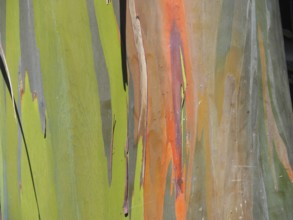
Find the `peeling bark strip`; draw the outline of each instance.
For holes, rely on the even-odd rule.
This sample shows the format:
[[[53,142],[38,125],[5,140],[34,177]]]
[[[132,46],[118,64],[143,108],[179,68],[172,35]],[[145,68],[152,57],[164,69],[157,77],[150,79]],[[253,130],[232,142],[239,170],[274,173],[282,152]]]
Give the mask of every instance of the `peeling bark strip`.
[[[22,87],[24,90],[25,73],[27,72],[29,77],[30,87],[31,92],[34,100],[37,97],[39,108],[42,130],[45,138],[46,136],[46,125],[45,104],[42,80],[40,61],[39,52],[37,48],[35,36],[34,25],[34,18],[32,0],[19,0],[20,16],[20,34],[21,54],[20,71]]]
[[[17,119],[17,120],[21,133],[25,148],[26,154],[28,161],[29,169],[35,197],[37,208],[38,214],[38,218],[41,219],[39,205],[36,190],[34,178],[31,163],[30,158],[26,141],[22,125],[20,117],[16,104],[15,99],[13,94],[12,83],[11,85],[10,75],[6,61],[5,56],[3,52],[2,46],[0,43],[0,67],[2,74],[4,80],[8,90],[10,94],[13,105],[14,112]]]
[[[112,128],[111,139],[111,144],[109,149],[108,162],[108,179],[109,185],[111,185],[112,179],[112,164],[113,152],[114,138],[116,123],[115,115],[114,114],[114,119]]]
[[[130,220],[132,216],[132,210],[128,208],[132,206],[132,201],[134,193],[134,189],[136,173],[135,174],[137,166],[138,168],[137,159],[138,147],[138,143],[135,143],[135,119],[134,114],[135,116],[134,109],[134,88],[133,81],[131,73],[129,76],[128,89],[128,112],[127,133],[127,137],[125,149],[126,169],[126,178],[125,189],[124,208],[124,212],[126,215],[126,210]]]
[[[125,154],[124,157],[125,155],[126,165],[126,173],[124,196],[124,205],[123,203],[124,216],[127,217],[129,212],[129,164],[128,166],[129,162],[128,163],[129,159],[129,156],[128,158],[129,153],[129,149],[128,140],[126,140],[125,150]]]
[[[145,54],[142,37],[142,30],[139,18],[136,12],[135,5],[135,0],[129,0],[129,10],[131,18],[132,25],[134,37],[135,45],[138,56],[139,67],[140,73],[140,87],[141,99],[140,112],[138,126],[138,131],[142,133],[142,125],[145,130],[146,121],[147,107],[147,67]]]

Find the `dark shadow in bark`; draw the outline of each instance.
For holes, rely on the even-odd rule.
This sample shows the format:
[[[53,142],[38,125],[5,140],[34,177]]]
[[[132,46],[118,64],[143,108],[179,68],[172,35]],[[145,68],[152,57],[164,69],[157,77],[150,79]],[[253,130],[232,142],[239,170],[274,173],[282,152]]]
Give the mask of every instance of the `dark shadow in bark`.
[[[126,86],[128,85],[127,68],[127,62],[126,43],[126,10],[127,0],[120,0],[120,27],[121,45],[121,57],[122,67],[123,81],[124,90],[126,90]]]

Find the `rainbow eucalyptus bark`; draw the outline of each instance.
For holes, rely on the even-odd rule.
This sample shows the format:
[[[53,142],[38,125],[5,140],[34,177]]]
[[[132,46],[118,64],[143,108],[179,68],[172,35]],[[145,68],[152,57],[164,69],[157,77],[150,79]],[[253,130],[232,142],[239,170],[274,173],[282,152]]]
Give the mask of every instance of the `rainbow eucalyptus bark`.
[[[293,219],[293,116],[286,69],[278,0],[224,0],[214,1],[192,0],[130,0],[112,1],[98,0],[74,1],[0,0],[0,33],[3,50],[1,58],[5,57],[9,74],[6,78],[3,67],[0,88],[0,219],[202,219]]]
[[[196,219],[252,219],[281,217],[286,220],[291,216],[293,177],[292,167],[293,163],[292,112],[284,55],[278,1],[225,1],[211,2],[187,1],[136,1],[136,10],[142,25],[142,36],[147,60],[148,78],[148,118],[145,136],[146,140],[146,154],[144,188],[144,218],[149,219],[159,218]],[[129,26],[127,40],[131,78],[139,77],[139,59],[133,45],[135,35]],[[139,85],[134,93],[140,93]]]

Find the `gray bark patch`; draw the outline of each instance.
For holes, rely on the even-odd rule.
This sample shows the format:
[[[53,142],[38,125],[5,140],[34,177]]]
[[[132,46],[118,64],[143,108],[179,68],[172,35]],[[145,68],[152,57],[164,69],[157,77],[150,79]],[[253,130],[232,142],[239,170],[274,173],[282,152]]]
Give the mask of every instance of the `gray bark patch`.
[[[21,52],[20,75],[20,84],[21,82],[24,90],[25,74],[27,71],[29,79],[31,93],[33,99],[37,98],[38,102],[41,122],[42,130],[45,137],[46,135],[46,126],[45,105],[44,94],[43,90],[41,69],[39,52],[36,45],[36,42],[34,26],[34,18],[32,0],[19,0],[20,14],[20,36]]]
[[[106,65],[103,53],[103,49],[101,45],[100,38],[98,30],[98,26],[96,17],[94,4],[93,0],[87,0],[87,5],[90,24],[92,39],[92,45],[94,61],[94,65],[97,79],[99,96],[100,108],[102,123],[102,132],[104,144],[105,155],[107,156],[108,164],[108,180],[111,185],[111,176],[112,170],[110,161],[112,156],[112,152],[110,152],[112,145],[111,141],[112,139],[112,112],[111,101],[110,86],[110,82]]]

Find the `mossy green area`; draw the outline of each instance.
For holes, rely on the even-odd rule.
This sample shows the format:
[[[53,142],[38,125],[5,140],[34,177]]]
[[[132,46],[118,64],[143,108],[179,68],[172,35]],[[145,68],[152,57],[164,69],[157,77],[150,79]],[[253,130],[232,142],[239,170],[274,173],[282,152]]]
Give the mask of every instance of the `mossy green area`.
[[[112,168],[112,181],[109,185],[108,178],[107,160],[104,150],[99,102],[98,85],[95,71],[90,27],[86,1],[63,1],[51,0],[46,2],[33,0],[31,10],[34,17],[34,31],[36,39],[36,46],[40,56],[42,79],[46,109],[46,139],[42,133],[40,117],[38,106],[38,97],[33,97],[27,72],[25,78],[25,82],[21,82],[19,76],[20,52],[19,1],[14,0],[6,2],[6,28],[6,54],[14,91],[20,112],[34,177],[41,219],[124,219],[123,207],[126,176],[126,159],[124,155],[127,133],[127,97],[128,91],[123,88],[121,61],[120,36],[112,4],[106,4],[104,0],[94,1],[96,15],[103,51],[99,51],[105,58],[110,84],[112,112],[112,117],[116,124],[113,137]],[[0,89],[6,93],[0,97],[1,106],[0,110],[1,124],[0,143],[1,147],[0,166],[1,206],[3,219],[38,219],[38,211],[23,141],[20,135],[11,100],[4,83],[0,83]],[[142,217],[143,210],[142,191],[136,183],[134,197],[135,205],[142,208],[134,210],[133,215]],[[20,101],[18,96],[20,87],[24,87],[24,92]],[[142,162],[138,161],[138,170]]]

